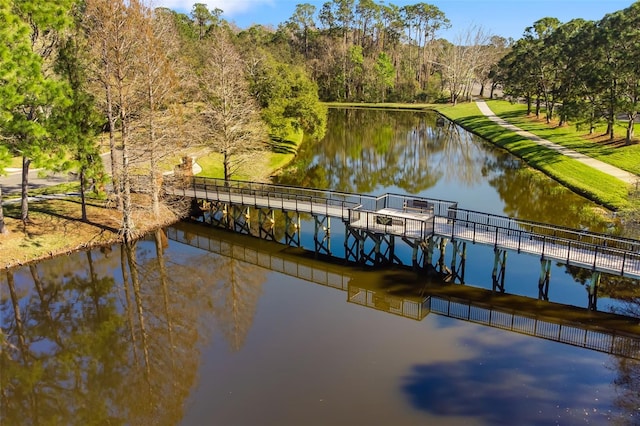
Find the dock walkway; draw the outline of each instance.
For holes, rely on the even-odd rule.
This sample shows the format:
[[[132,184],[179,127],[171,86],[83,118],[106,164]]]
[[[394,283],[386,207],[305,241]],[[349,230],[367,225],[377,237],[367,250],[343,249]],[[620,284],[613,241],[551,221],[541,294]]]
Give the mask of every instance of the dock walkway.
[[[458,208],[456,202],[393,194],[377,196],[250,182],[234,181],[226,182],[222,180],[195,177],[186,184],[175,185],[165,184],[165,191],[172,195],[194,198],[208,202],[225,203],[256,208],[310,214],[316,216],[340,218],[349,228],[379,235],[396,236],[415,241],[426,241],[433,237],[438,237],[492,246],[496,249],[521,252],[539,256],[543,259],[552,260],[597,271],[640,279],[640,241],[516,219]]]

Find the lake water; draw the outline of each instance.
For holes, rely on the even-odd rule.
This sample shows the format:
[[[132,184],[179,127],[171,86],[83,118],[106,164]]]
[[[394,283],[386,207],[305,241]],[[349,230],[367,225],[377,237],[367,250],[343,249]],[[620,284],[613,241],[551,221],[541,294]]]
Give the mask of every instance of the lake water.
[[[509,252],[505,270],[506,296],[492,296],[494,254],[490,248],[467,245],[464,285],[400,268],[375,269],[349,266],[339,261],[321,261],[306,251],[195,224],[179,224],[128,247],[119,246],[75,254],[4,272],[0,284],[0,307],[2,332],[0,424],[365,425],[640,424],[640,325],[638,281],[602,276],[596,312],[587,310],[591,272],[551,265],[548,301],[539,300],[540,259]],[[283,183],[369,194],[404,193],[457,201],[464,208],[597,231],[614,231],[609,222],[593,212],[596,206],[523,166],[518,160],[449,123],[438,128],[433,113],[332,109],[326,139],[305,145],[289,174],[280,178]],[[301,242],[308,249],[314,222],[303,217]],[[332,252],[338,259],[342,250],[340,226],[334,226]],[[598,350],[585,349],[597,335]]]

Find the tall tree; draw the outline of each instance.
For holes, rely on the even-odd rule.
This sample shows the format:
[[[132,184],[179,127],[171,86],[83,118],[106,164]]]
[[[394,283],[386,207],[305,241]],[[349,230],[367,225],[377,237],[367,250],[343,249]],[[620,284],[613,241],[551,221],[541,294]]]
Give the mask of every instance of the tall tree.
[[[531,47],[530,53],[533,57],[533,62],[536,81],[540,94],[545,102],[547,123],[549,123],[553,117],[556,101],[555,97],[560,80],[558,75],[559,69],[557,65],[553,45],[549,40],[552,35],[561,24],[557,18],[545,17],[537,21],[530,27],[525,30],[525,38],[529,40]],[[538,108],[536,112],[538,115]]]
[[[477,69],[482,63],[482,59],[484,48],[488,43],[490,36],[482,27],[469,28],[454,44],[445,44],[441,55],[441,59],[438,65],[442,70],[443,80],[449,91],[451,102],[455,104],[464,93],[468,93],[476,75]]]
[[[88,62],[88,50],[87,41],[82,32],[75,29],[61,47],[56,64],[56,70],[58,75],[67,82],[67,93],[70,103],[63,108],[57,108],[53,110],[53,139],[68,149],[78,168],[80,185],[82,221],[87,221],[86,192],[90,183],[99,187],[105,183],[104,168],[96,138],[97,131],[100,127],[101,118],[96,109],[94,98],[89,92],[87,72]]]
[[[309,44],[311,35],[315,28],[313,17],[314,17],[316,11],[316,7],[308,3],[296,5],[296,9],[291,17],[288,21],[288,25],[292,28],[297,38],[302,40],[302,49],[305,59],[308,59],[309,55]]]
[[[122,232],[127,242],[135,237],[135,228],[131,195],[131,160],[132,150],[130,138],[131,117],[139,112],[139,106],[136,89],[140,72],[137,59],[141,50],[141,45],[137,30],[142,26],[144,6],[139,1],[125,2],[121,0],[86,0],[86,25],[89,37],[93,40],[94,74],[104,91],[104,105],[109,122],[112,174],[116,195],[120,194],[118,203],[123,213]],[[116,126],[119,126],[120,140],[120,147],[116,146],[115,136]]]
[[[3,96],[0,118],[0,129],[5,141],[13,152],[22,157],[22,181],[21,218],[24,223],[29,222],[28,209],[28,183],[29,169],[32,162],[40,163],[44,162],[52,147],[49,142],[50,130],[50,112],[52,107],[65,104],[64,85],[54,74],[53,65],[63,32],[71,23],[69,16],[73,0],[54,1],[16,0],[11,2],[3,0],[0,4],[0,15],[4,19],[1,34],[6,49],[0,68],[3,77],[8,77],[0,92]]]
[[[260,118],[260,111],[256,100],[251,96],[245,72],[245,63],[224,31],[220,31],[215,37],[203,44],[204,65],[199,80],[203,105],[201,116],[207,130],[205,144],[223,155],[224,180],[230,180],[244,162],[265,149],[268,136],[264,125]]]
[[[198,39],[200,40],[204,39],[207,32],[210,26],[217,26],[223,11],[221,9],[217,8],[212,11],[208,9],[206,4],[202,3],[194,3],[191,13],[191,16],[195,25],[198,29]]]
[[[168,156],[174,154],[177,143],[174,130],[179,128],[180,118],[172,114],[176,110],[169,105],[176,90],[176,77],[169,55],[173,55],[173,61],[178,61],[176,54],[177,46],[174,40],[176,35],[170,20],[163,19],[162,15],[155,17],[151,8],[143,8],[139,31],[141,49],[137,59],[140,69],[139,86],[138,90],[142,105],[142,113],[146,123],[146,131],[140,135],[145,156],[149,163],[149,181],[148,185],[151,191],[152,209],[156,219],[160,214],[160,194],[162,174],[159,163]],[[168,125],[169,121],[174,122],[173,126]]]
[[[599,24],[600,30],[600,36],[599,41],[603,43],[606,65],[605,71],[610,93],[609,122],[608,130],[610,137],[614,138],[613,123],[618,112],[626,116],[627,124],[626,140],[629,144],[634,136],[634,123],[640,107],[640,3],[636,2],[628,8],[605,16]]]

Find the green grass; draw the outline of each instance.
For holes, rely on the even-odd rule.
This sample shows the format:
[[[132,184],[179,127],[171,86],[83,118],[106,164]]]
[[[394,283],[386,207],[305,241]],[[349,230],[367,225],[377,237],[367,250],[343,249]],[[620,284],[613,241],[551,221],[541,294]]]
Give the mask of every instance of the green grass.
[[[50,186],[35,188],[29,188],[28,195],[31,196],[50,195],[59,194],[76,193],[80,191],[80,187],[79,182],[68,182]],[[3,199],[14,199],[22,197],[19,191],[15,193],[7,194],[3,194]]]
[[[22,157],[12,157],[10,164],[6,167],[15,168],[22,168]]]
[[[290,133],[286,138],[280,139],[273,139],[273,144],[272,151],[269,155],[269,159],[268,166],[270,170],[275,171],[280,170],[292,161],[295,157],[304,137],[302,130]]]
[[[466,103],[455,106],[437,106],[437,111],[453,120],[468,130],[508,150],[517,156],[525,160],[531,166],[538,169],[580,194],[614,210],[619,210],[629,206],[629,188],[627,184],[615,178],[552,150],[542,147],[531,141],[507,130],[492,122],[482,114],[474,103]],[[555,135],[556,140],[565,140],[569,138],[563,133],[564,128],[556,129],[559,134],[549,133],[545,130],[540,136],[553,140]],[[506,109],[495,108],[494,112],[504,115],[508,114]],[[517,117],[520,106],[515,105],[512,114]],[[490,107],[494,108],[494,102],[490,102]],[[575,141],[576,146],[580,141]]]
[[[359,108],[380,109],[403,110],[417,110],[421,111],[426,110],[433,110],[436,104],[418,103],[369,103],[347,102],[325,102],[324,104],[329,107],[346,108]]]
[[[301,130],[292,132],[284,138],[272,138],[270,145],[270,150],[266,156],[266,160],[262,161],[261,164],[253,163],[249,166],[242,168],[233,178],[243,180],[255,180],[265,175],[270,175],[284,167],[292,161],[295,157],[304,137],[304,133]],[[202,171],[197,176],[219,178],[224,178],[223,157],[220,153],[212,153],[205,156],[198,157],[196,161],[202,167]]]
[[[593,135],[588,135],[588,130],[582,129],[577,129],[575,125],[568,125],[560,127],[554,124],[547,124],[541,114],[541,120],[536,120],[526,115],[526,105],[512,104],[506,101],[493,100],[486,103],[500,117],[521,128],[556,143],[635,174],[640,174],[640,144],[623,145],[610,143],[606,138],[602,138],[606,130],[606,123],[597,126]],[[616,139],[625,138],[626,130],[624,123],[617,123],[615,129]]]
[[[196,160],[198,165],[202,166],[202,171],[197,175],[199,176],[217,178],[224,178],[223,159],[222,154],[216,153],[211,153],[205,156],[199,157]]]

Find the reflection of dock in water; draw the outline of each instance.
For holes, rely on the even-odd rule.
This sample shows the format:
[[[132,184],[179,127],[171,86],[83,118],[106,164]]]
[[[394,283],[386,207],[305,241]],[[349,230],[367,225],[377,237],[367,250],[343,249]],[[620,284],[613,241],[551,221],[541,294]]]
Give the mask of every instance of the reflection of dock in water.
[[[430,313],[441,315],[606,353],[632,358],[640,359],[640,319],[560,304],[463,285],[449,284],[436,277],[424,278],[407,269],[368,269],[315,260],[312,252],[296,249],[280,244],[190,224],[179,224],[166,230],[170,239],[215,253],[233,258],[301,279],[347,292],[347,301],[353,303],[420,321]]]

